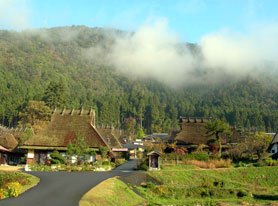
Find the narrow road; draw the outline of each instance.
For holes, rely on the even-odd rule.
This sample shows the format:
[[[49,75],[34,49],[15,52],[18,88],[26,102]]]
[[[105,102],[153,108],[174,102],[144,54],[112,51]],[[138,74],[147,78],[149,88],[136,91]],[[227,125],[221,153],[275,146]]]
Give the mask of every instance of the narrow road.
[[[103,181],[107,179],[116,176],[120,176],[129,175],[135,170],[133,170],[136,166],[137,160],[130,160],[121,166],[112,171],[106,172],[27,172],[40,178],[39,184],[35,187],[29,190],[16,198],[11,198],[0,200],[0,205],[3,206],[77,206],[81,198],[85,193],[98,184]]]

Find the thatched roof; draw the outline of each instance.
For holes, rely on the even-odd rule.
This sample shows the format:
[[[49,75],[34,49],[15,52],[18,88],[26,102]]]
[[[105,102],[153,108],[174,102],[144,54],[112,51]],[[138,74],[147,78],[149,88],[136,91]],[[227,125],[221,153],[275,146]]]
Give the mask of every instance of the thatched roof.
[[[117,135],[120,133],[116,130],[112,128],[97,128],[97,130],[109,145],[112,148],[122,148],[122,143],[120,141],[121,137]]]
[[[208,139],[212,139],[216,137],[210,136],[208,136],[207,131],[207,130],[204,123],[198,123],[188,122],[190,123],[185,123],[181,126],[183,127],[181,131],[179,133],[178,132],[174,138],[178,143],[178,144],[191,145],[206,144]]]
[[[6,131],[4,131],[0,129],[0,145],[1,145],[6,148],[9,149],[13,150],[18,144],[18,143],[13,135],[9,133]]]
[[[171,142],[177,141],[177,144],[182,145],[192,145],[207,144],[208,139],[215,139],[215,135],[208,135],[208,132],[206,128],[205,129],[206,122],[210,120],[210,118],[182,118],[180,121],[181,126],[181,130],[174,130],[170,132],[170,137],[167,139]],[[237,143],[241,141],[241,136],[239,132],[234,128],[231,128],[233,133],[230,137],[226,137],[225,135],[222,135],[222,142],[223,144],[232,143]]]
[[[82,110],[81,115],[79,110],[67,110],[59,111],[55,110],[51,117],[51,121],[44,125],[39,130],[35,131],[35,135],[33,135],[28,141],[24,142],[23,146],[37,146],[60,147],[66,147],[68,143],[76,138],[78,133],[85,137],[86,142],[90,147],[94,148],[101,146],[108,146],[105,140],[101,136],[95,128],[93,124],[94,120],[94,112],[86,111]]]

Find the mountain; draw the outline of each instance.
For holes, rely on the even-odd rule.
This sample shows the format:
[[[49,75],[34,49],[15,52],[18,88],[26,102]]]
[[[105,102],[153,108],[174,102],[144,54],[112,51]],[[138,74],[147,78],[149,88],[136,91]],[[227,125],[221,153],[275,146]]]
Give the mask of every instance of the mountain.
[[[102,52],[110,50],[115,41],[115,36],[127,35],[123,31],[99,28],[90,28],[83,26],[74,26],[70,27],[61,27],[46,29],[39,29],[19,32],[0,30],[0,123],[9,126],[16,126],[19,119],[19,114],[26,106],[30,100],[43,100],[45,90],[51,81],[62,82],[66,89],[66,102],[64,106],[68,108],[94,107],[97,114],[97,125],[113,125],[120,128],[125,118],[134,117],[139,126],[140,121],[147,132],[168,132],[170,128],[178,128],[178,116],[209,116],[226,120],[231,124],[241,128],[254,128],[271,132],[278,131],[278,96],[277,83],[271,78],[263,76],[257,78],[251,77],[228,81],[213,85],[190,85],[174,88],[168,86],[162,82],[146,77],[142,78],[129,76],[119,72],[106,62],[103,53],[99,53],[97,58],[89,58],[86,52],[90,48],[102,48]],[[191,44],[182,44],[177,47],[182,53],[185,48],[198,55],[199,50],[197,45]]]

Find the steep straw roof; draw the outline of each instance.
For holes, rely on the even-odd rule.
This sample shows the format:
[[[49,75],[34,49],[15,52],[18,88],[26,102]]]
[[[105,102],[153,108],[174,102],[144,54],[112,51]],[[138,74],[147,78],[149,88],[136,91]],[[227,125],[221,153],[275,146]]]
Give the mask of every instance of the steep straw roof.
[[[121,142],[119,141],[119,137],[117,137],[117,135],[115,131],[115,129],[111,128],[97,128],[97,130],[101,135],[107,143],[112,148],[122,148]]]
[[[7,132],[0,129],[0,145],[1,145],[6,148],[8,149],[12,149],[11,150],[15,148],[18,144],[18,143],[15,138],[12,134],[8,133]]]
[[[50,122],[42,126],[42,128],[37,131],[35,135],[34,135],[22,145],[27,146],[38,146],[61,147],[65,147],[68,143],[76,138],[78,133],[85,137],[86,143],[91,147],[108,146],[105,141],[97,131],[93,125],[94,113],[89,111],[82,110],[82,114],[80,114],[80,110],[68,110],[58,111],[56,109],[51,118]]]

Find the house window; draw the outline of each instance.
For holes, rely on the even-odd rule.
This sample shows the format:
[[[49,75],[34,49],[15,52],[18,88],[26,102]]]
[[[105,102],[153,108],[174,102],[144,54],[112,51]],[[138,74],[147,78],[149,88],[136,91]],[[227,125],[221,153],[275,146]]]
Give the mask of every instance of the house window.
[[[275,150],[272,150],[272,153],[275,153]]]

